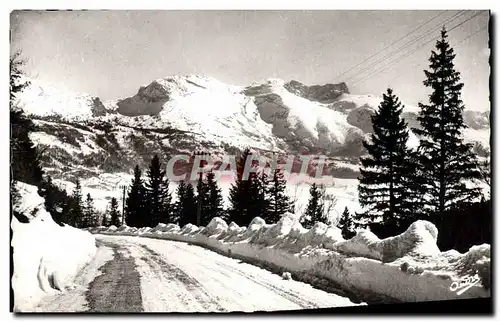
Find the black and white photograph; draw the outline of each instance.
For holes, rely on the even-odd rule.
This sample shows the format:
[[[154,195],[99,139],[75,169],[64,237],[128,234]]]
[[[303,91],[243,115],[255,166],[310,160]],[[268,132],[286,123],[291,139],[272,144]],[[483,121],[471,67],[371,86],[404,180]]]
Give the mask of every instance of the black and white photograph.
[[[251,314],[392,313],[492,313],[492,258],[493,226],[491,177],[492,133],[490,127],[494,12],[488,9],[342,10],[174,9],[141,10],[93,9],[55,10],[16,9],[10,12],[10,153],[10,313],[126,313]]]

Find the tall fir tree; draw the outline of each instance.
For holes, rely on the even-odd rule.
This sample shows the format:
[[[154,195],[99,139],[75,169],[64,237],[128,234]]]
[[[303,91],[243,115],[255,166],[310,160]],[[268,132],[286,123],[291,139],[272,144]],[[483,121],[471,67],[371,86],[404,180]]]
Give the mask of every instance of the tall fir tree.
[[[248,148],[243,151],[236,163],[236,176],[235,181],[231,186],[229,195],[230,207],[228,212],[229,216],[228,221],[233,221],[240,226],[248,226],[252,219],[258,216],[262,216],[266,209],[266,206],[262,181],[256,172],[249,172],[247,178],[244,177],[244,172],[247,159],[251,156],[252,152]],[[255,164],[249,164],[249,166],[255,167]]]
[[[109,214],[109,209],[106,209],[102,215],[101,221],[100,225],[102,226],[106,226],[106,227],[110,225]]]
[[[51,215],[54,221],[60,225],[64,223],[70,224],[70,218],[71,212],[67,210],[71,205],[71,199],[68,195],[65,190],[58,187],[54,184],[50,175],[48,175],[43,182],[39,190],[40,195],[44,198],[44,204],[46,209]]]
[[[183,201],[186,195],[186,184],[185,180],[181,180],[178,184],[175,193],[177,200],[174,202],[172,215],[174,223],[176,223],[180,226],[180,218],[182,217],[183,207]]]
[[[364,211],[356,216],[358,221],[363,222],[368,225],[381,219],[384,224],[391,225],[398,225],[401,218],[410,213],[412,209],[407,209],[410,205],[407,181],[409,164],[411,160],[407,145],[409,135],[406,122],[401,117],[403,108],[397,96],[393,94],[392,88],[388,88],[378,109],[372,117],[373,132],[369,141],[362,142],[368,153],[368,157],[360,157],[361,165],[358,189],[359,195],[359,201]]]
[[[338,223],[337,227],[341,230],[343,238],[345,239],[349,239],[353,237],[355,235],[353,226],[354,224],[352,216],[349,211],[349,210],[346,206],[345,208],[338,222]]]
[[[210,220],[209,207],[208,203],[209,201],[209,193],[208,186],[206,182],[203,177],[203,173],[200,173],[198,177],[196,188],[197,212],[199,212],[200,217],[200,221],[199,226],[207,226]]]
[[[134,169],[134,177],[131,184],[126,201],[125,217],[127,225],[131,227],[138,227],[138,228],[147,226],[149,224],[144,220],[148,218],[145,215],[146,204],[145,203],[145,190],[143,182],[141,178],[142,174],[140,169],[137,164]]]
[[[286,180],[284,179],[284,175],[283,170],[276,168],[273,172],[273,176],[269,182],[268,189],[268,205],[266,222],[271,223],[275,223],[280,220],[281,216],[287,212],[291,212],[293,209],[293,204],[289,197],[286,193]]]
[[[243,172],[247,158],[251,156],[251,151],[247,148],[242,153],[236,161],[236,165],[235,182],[231,185],[229,194],[230,208],[228,212],[229,216],[228,221],[232,221],[241,226],[246,226],[250,221],[248,212],[249,210],[248,200],[251,181],[247,180],[243,180]]]
[[[209,223],[214,217],[223,217],[224,213],[222,191],[218,185],[215,179],[215,175],[212,171],[208,171],[206,178],[207,182],[206,184],[208,192],[207,209],[207,219]]]
[[[73,226],[78,228],[82,227],[84,219],[83,212],[83,204],[81,186],[80,181],[81,180],[77,179],[75,188],[71,197],[71,201],[70,210],[71,214],[69,220],[69,224]]]
[[[252,197],[252,204],[254,213],[253,217],[259,216],[267,221],[270,217],[268,212],[269,208],[269,179],[267,174],[263,169],[256,174],[256,180],[254,180],[252,187],[252,192],[250,196]]]
[[[463,143],[463,130],[467,128],[463,119],[464,106],[460,96],[463,85],[460,81],[460,73],[456,70],[453,62],[456,55],[447,40],[447,32],[443,26],[440,39],[436,43],[436,51],[433,50],[429,59],[429,70],[424,70],[426,77],[424,85],[433,91],[429,96],[429,104],[419,103],[420,110],[417,119],[420,124],[420,128],[413,129],[415,133],[420,136],[419,157],[422,175],[418,186],[421,187],[421,194],[429,213],[441,216],[448,210],[464,203],[468,203],[480,195],[480,188],[467,186],[466,181],[480,178],[477,159],[472,150],[472,145]]]
[[[170,223],[171,199],[171,195],[169,191],[169,181],[165,175],[165,171],[161,169],[161,164],[158,155],[155,155],[152,159],[147,173],[148,179],[145,185],[147,205],[146,210],[147,216],[145,222],[149,227],[154,227],[160,223]]]
[[[90,193],[88,193],[85,200],[83,208],[83,227],[93,227],[97,225],[97,220],[96,215],[93,198],[91,197]]]
[[[14,180],[19,181],[40,187],[43,180],[43,171],[40,164],[40,155],[28,134],[34,130],[34,125],[32,121],[26,117],[24,113],[16,105],[16,101],[17,95],[23,91],[30,83],[24,79],[24,73],[22,68],[26,62],[20,58],[20,52],[16,52],[10,58],[10,143],[11,157],[10,161],[11,171],[11,182]]]
[[[118,202],[116,198],[114,197],[113,197],[110,202],[109,207],[109,213],[108,217],[110,221],[109,224],[114,226],[119,227],[121,226],[120,215],[120,213],[118,209]]]
[[[311,228],[316,222],[320,222],[328,224],[328,219],[324,214],[323,191],[322,187],[318,186],[314,183],[310,186],[310,196],[307,207],[304,214],[301,218],[301,223],[304,228]]]
[[[196,199],[193,185],[190,182],[186,183],[182,180],[177,191],[178,199],[176,208],[178,215],[179,226],[183,228],[186,224],[190,224],[197,225],[197,201]],[[183,188],[179,192],[179,188],[182,184]]]

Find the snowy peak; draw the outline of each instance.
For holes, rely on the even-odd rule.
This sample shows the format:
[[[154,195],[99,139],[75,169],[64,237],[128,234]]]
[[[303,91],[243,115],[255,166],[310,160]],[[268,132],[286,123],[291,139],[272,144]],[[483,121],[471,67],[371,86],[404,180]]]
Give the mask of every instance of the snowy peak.
[[[210,146],[223,146],[240,149],[247,146],[265,150],[334,155],[356,157],[363,153],[362,140],[372,131],[371,118],[383,98],[376,96],[350,94],[346,83],[307,86],[295,80],[287,81],[273,77],[244,87],[229,85],[210,77],[195,75],[162,77],[140,87],[134,96],[102,103],[99,98],[88,95],[63,92],[33,83],[21,96],[20,104],[28,114],[44,117],[54,117],[72,121],[102,121],[135,128],[156,129],[172,129],[195,135],[198,140]],[[489,130],[489,114],[468,110],[463,116],[469,128],[466,137],[482,141],[486,137]],[[403,116],[410,128],[418,127],[417,114],[419,108],[405,104]],[[412,142],[418,142],[417,138],[411,137]]]
[[[213,78],[194,75],[187,75],[185,76],[170,76],[165,78],[157,79],[147,85],[141,86],[135,96],[124,99],[117,102],[118,109],[118,113],[128,116],[151,115],[157,115],[162,109],[164,104],[169,101],[183,98],[205,92],[213,92],[221,95],[230,94],[234,94],[240,91],[240,87],[227,85]]]
[[[60,90],[42,83],[37,80],[26,78],[25,81],[30,81],[30,86],[24,89],[17,102],[22,109],[29,115],[34,115],[44,117],[51,117],[76,120],[85,120],[89,118],[103,116],[106,114],[106,108],[98,97],[92,96],[88,94],[65,91]]]
[[[331,84],[319,85],[307,86],[295,80],[293,80],[283,85],[290,92],[296,95],[307,99],[312,101],[316,101],[322,103],[331,103],[337,99],[340,95],[345,94],[349,94],[348,86],[344,82],[337,84]]]

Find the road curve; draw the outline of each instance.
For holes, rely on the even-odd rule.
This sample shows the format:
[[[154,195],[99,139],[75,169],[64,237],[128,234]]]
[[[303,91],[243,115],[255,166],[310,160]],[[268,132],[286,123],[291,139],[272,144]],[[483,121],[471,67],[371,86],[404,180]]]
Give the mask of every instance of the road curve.
[[[62,294],[44,302],[39,311],[73,311],[77,310],[91,312],[242,312],[293,310],[359,305],[353,303],[347,298],[320,290],[302,282],[286,280],[266,270],[194,245],[178,242],[137,237],[96,235],[98,246],[98,255],[101,250],[113,251],[112,258],[99,266],[97,276],[87,285],[84,295],[86,303],[78,308],[62,303],[79,302],[68,299],[69,294]],[[97,267],[97,264],[90,263],[88,267]]]

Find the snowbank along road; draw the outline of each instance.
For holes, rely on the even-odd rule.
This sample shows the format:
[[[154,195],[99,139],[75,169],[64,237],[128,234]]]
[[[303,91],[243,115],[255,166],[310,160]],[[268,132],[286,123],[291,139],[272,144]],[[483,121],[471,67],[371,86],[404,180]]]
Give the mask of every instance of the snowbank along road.
[[[316,289],[308,284],[283,278],[264,269],[216,253],[201,247],[179,242],[136,237],[96,235],[98,249],[96,257],[80,273],[72,290],[48,297],[39,304],[36,311],[95,312],[222,312],[241,311],[245,312],[310,309],[360,305],[351,302],[348,298]]]

